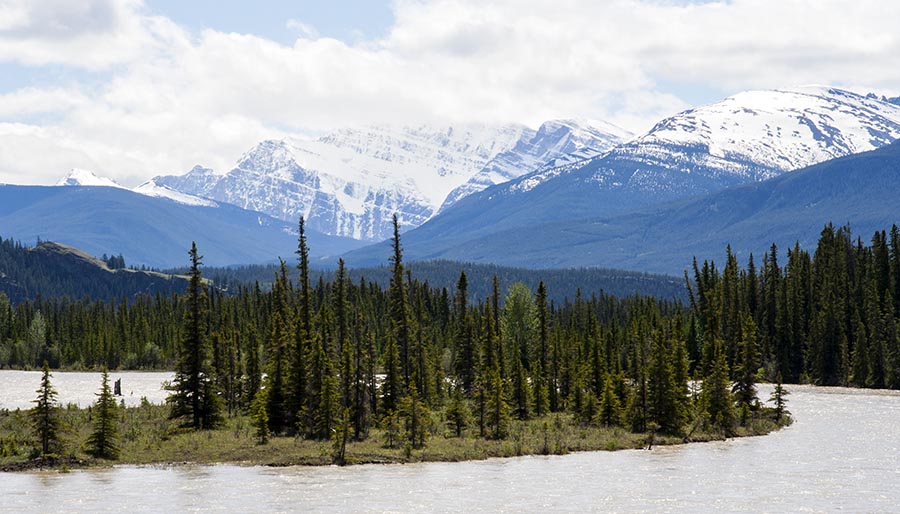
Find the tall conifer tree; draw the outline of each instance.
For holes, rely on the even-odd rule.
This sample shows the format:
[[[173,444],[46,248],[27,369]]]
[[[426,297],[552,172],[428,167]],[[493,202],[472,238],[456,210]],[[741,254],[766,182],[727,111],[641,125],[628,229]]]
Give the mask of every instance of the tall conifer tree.
[[[197,429],[212,429],[221,422],[222,404],[215,387],[207,330],[209,322],[208,317],[206,286],[201,276],[200,266],[203,260],[193,242],[189,254],[191,262],[186,303],[184,326],[172,388],[173,393],[166,399],[172,407],[170,415],[173,419],[182,419],[184,425]]]

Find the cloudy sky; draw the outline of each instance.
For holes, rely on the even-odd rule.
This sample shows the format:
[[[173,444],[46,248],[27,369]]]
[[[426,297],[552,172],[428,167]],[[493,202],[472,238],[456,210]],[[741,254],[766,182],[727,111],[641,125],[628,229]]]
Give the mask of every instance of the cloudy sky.
[[[900,94],[900,2],[877,0],[741,0],[719,1],[657,0],[292,0],[244,2],[236,0],[0,0],[0,182],[51,184],[73,167],[90,169],[131,186],[159,173],[181,173],[198,163],[226,171],[242,153],[259,140],[290,135],[313,135],[337,127],[380,122],[397,123],[519,122],[534,126],[547,119],[576,116],[610,121],[637,132],[646,129],[658,118],[747,89],[827,84],[894,96]]]

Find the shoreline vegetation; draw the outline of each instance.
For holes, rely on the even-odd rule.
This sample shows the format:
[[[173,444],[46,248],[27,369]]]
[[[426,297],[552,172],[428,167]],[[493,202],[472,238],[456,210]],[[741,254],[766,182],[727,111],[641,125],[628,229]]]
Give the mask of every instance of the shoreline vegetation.
[[[265,444],[261,444],[251,415],[228,416],[220,427],[212,430],[196,431],[182,428],[169,419],[169,406],[144,403],[138,407],[116,408],[116,422],[119,459],[111,460],[90,456],[87,442],[98,415],[97,408],[59,408],[59,416],[62,426],[61,442],[67,450],[60,453],[41,454],[29,426],[29,411],[0,410],[0,472],[51,470],[65,472],[69,470],[120,465],[148,465],[225,464],[271,466],[323,466],[337,464],[335,440],[313,440],[290,436],[270,437]],[[622,427],[609,427],[581,423],[571,414],[557,413],[525,421],[511,421],[507,439],[495,440],[478,437],[478,426],[467,426],[457,438],[453,422],[448,422],[444,413],[432,413],[428,423],[426,443],[418,449],[404,443],[401,433],[392,438],[387,429],[375,428],[364,441],[347,441],[341,464],[399,464],[425,462],[457,462],[532,455],[562,455],[574,452],[638,449],[766,435],[791,424],[792,420],[787,414],[775,422],[775,409],[761,406],[749,419],[730,434],[704,426],[695,427],[689,435],[678,436],[647,432],[636,433]]]
[[[900,388],[900,341],[896,321],[900,306],[900,228],[876,234],[871,248],[853,243],[849,230],[826,226],[813,256],[795,246],[782,268],[774,244],[758,271],[751,256],[743,270],[729,247],[722,271],[713,262],[693,263],[693,281],[685,274],[689,303],[636,296],[621,299],[597,292],[555,304],[541,281],[535,291],[519,281],[503,288],[495,275],[490,297],[471,303],[466,274],[461,272],[454,292],[418,281],[403,264],[399,220],[395,215],[388,288],[363,280],[351,282],[342,259],[332,282],[311,283],[303,217],[298,225],[298,281],[290,280],[287,263],[282,260],[270,291],[251,286],[229,294],[209,286],[201,275],[202,256],[194,243],[185,295],[110,304],[57,300],[0,307],[0,357],[10,365],[44,361],[42,385],[31,411],[0,412],[0,470],[84,467],[108,463],[143,464],[236,462],[271,466],[478,460],[487,458],[637,448],[765,434],[790,423],[782,382]],[[48,374],[50,366],[165,367],[175,370],[166,405],[112,406],[106,379],[94,407],[58,409]],[[759,380],[776,384],[765,405],[756,393]]]

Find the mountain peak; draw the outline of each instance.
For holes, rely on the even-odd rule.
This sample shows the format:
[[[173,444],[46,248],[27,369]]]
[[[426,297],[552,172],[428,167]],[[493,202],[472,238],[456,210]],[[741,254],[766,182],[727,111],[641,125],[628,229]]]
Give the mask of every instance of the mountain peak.
[[[57,186],[99,186],[120,188],[123,187],[113,180],[105,177],[101,177],[91,171],[77,168],[72,168],[67,174],[56,183]]]
[[[290,167],[296,164],[288,142],[284,140],[264,140],[242,155],[237,164],[236,167],[240,169],[255,170],[264,170],[271,171]]]

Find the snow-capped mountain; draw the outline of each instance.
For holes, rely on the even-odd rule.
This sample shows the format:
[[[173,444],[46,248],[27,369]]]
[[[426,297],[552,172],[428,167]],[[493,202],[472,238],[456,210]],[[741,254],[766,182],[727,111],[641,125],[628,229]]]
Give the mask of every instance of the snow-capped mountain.
[[[900,137],[900,108],[890,103],[835,88],[810,86],[792,89],[744,92],[728,98],[719,103],[687,111],[662,121],[649,132],[616,150],[616,157],[628,157],[636,161],[662,165],[688,174],[698,169],[708,176],[741,182],[760,181],[790,171],[835,158],[881,147]],[[649,190],[671,187],[654,180],[654,174],[638,171],[628,181],[636,187]],[[604,171],[601,166],[592,176],[592,180],[602,182]]]
[[[166,187],[172,190],[201,197],[209,197],[212,193],[213,189],[222,177],[213,170],[196,164],[191,170],[182,175],[175,175],[155,177],[147,181],[159,186]]]
[[[302,214],[310,227],[328,234],[368,240],[380,240],[390,236],[392,214],[397,213],[405,227],[417,227],[433,216],[449,196],[476,177],[484,185],[472,187],[471,191],[520,175],[553,159],[561,159],[569,152],[595,152],[607,149],[628,135],[620,129],[602,124],[567,121],[544,124],[538,132],[521,125],[466,125],[438,128],[426,126],[412,127],[381,126],[340,130],[316,139],[294,138],[264,141],[246,153],[229,173],[218,175],[210,169],[196,167],[183,176],[160,176],[153,179],[154,184],[187,194],[211,199],[266,213],[280,219],[295,222]]]
[[[483,190],[494,185],[504,183],[530,172],[555,168],[571,163],[599,156],[633,136],[630,132],[609,123],[587,120],[572,119],[547,121],[537,131],[525,133],[513,148],[496,156],[481,170],[464,184],[450,192],[440,209],[445,209],[460,199]]]
[[[652,130],[598,157],[550,169],[539,170],[465,198],[404,237],[405,251],[412,257],[441,258],[441,248],[455,246],[485,235],[551,221],[568,221],[617,215],[670,201],[713,192],[735,185],[760,181],[816,163],[885,146],[900,137],[900,107],[881,99],[833,88],[813,87],[740,93],[715,104],[692,109],[659,122]],[[473,252],[482,251],[474,244],[467,248]]]
[[[77,168],[73,168],[54,185],[59,186],[100,186],[121,188],[122,186],[117,183],[113,180],[105,177],[101,177],[91,171]]]
[[[720,259],[727,244],[743,264],[752,252],[758,259],[774,242],[783,251],[798,242],[802,248],[814,248],[823,226],[831,221],[837,226],[849,223],[855,233],[865,239],[876,230],[883,230],[896,222],[898,213],[896,202],[900,189],[897,173],[900,168],[900,143],[894,143],[875,150],[834,159],[764,181],[733,187],[708,195],[615,216],[533,224],[469,239],[455,246],[446,246],[437,251],[413,242],[417,230],[404,235],[404,256],[408,259],[420,259],[423,249],[432,258],[530,268],[541,267],[587,267],[594,266],[678,274],[690,268],[692,257]],[[348,263],[356,267],[372,262],[370,248],[344,256]],[[389,252],[389,248],[382,245],[381,254]]]
[[[181,192],[173,189],[165,185],[158,184],[154,178],[134,188],[133,191],[143,195],[169,199],[182,204],[188,205],[214,207],[219,206],[216,202],[205,198]]]

